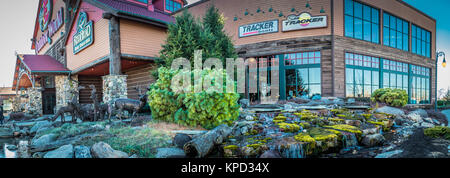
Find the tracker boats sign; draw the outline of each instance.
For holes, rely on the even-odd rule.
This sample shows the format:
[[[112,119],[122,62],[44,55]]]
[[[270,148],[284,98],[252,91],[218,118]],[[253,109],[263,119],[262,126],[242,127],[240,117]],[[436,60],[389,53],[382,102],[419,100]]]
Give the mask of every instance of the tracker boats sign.
[[[327,16],[311,16],[311,14],[305,12],[298,15],[291,15],[287,17],[287,20],[283,21],[282,26],[282,31],[290,31],[307,29],[316,28],[320,28],[327,27]]]
[[[272,20],[270,21],[260,22],[252,24],[244,25],[239,27],[239,38],[251,36],[278,32],[278,20]]]

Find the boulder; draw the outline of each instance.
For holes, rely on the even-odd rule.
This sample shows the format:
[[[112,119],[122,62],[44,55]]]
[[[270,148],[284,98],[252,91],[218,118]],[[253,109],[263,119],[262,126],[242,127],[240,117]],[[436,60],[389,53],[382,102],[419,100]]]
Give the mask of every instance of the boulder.
[[[321,95],[315,94],[317,95],[312,96],[311,100],[321,100],[322,99]]]
[[[30,158],[30,155],[28,147],[28,141],[20,141],[18,145],[18,148],[16,154],[17,152],[17,158]]]
[[[433,123],[433,119],[428,117],[424,118],[423,119],[423,120],[429,123]]]
[[[75,158],[92,158],[92,156],[91,156],[89,147],[81,145],[74,147]]]
[[[374,158],[390,158],[403,152],[403,150],[397,150],[393,151],[383,153],[379,154]]]
[[[69,144],[70,145],[65,145],[55,150],[48,152],[44,155],[44,158],[73,158],[74,156],[74,150],[73,145]]]
[[[32,128],[30,129],[30,133],[36,133],[39,129],[51,127],[52,125],[52,123],[48,121],[38,121],[40,122],[36,122]]]
[[[260,157],[261,158],[282,158],[281,154],[277,151],[273,150],[267,150],[269,151],[265,151]]]
[[[248,108],[250,105],[250,101],[247,99],[242,99],[239,101],[239,105],[240,104],[242,108]]]
[[[45,152],[36,152],[32,154],[32,158],[43,158],[45,154]]]
[[[55,141],[57,136],[54,134],[47,134],[45,135],[44,135],[36,139],[33,139],[32,141],[32,145],[38,146],[42,145],[46,145],[54,141]]]
[[[362,140],[362,144],[369,147],[379,146],[383,145],[383,144],[385,140],[384,136],[380,134],[373,134],[371,135],[366,135]]]
[[[91,147],[91,153],[94,159],[95,158],[128,158],[128,154],[121,151],[115,150],[111,148],[111,146],[106,143],[102,142],[98,142]]]
[[[363,129],[362,132],[364,135],[375,134],[380,133],[380,128],[378,127],[374,127],[376,128],[371,128]]]
[[[0,128],[0,138],[7,138],[14,137],[14,130],[10,128]]]
[[[357,127],[361,126],[361,121],[359,120],[345,120],[345,124]]]
[[[173,143],[179,148],[183,148],[186,143],[192,140],[192,139],[189,135],[185,134],[177,133],[179,134],[176,134],[173,140]]]
[[[185,151],[183,149],[177,148],[158,148],[157,151],[156,158],[182,158],[186,157]]]
[[[427,118],[428,117],[428,113],[423,109],[418,109],[416,110],[415,110],[409,113],[410,114],[415,114],[419,115],[423,118]]]
[[[422,117],[419,115],[414,113],[412,114],[408,114],[407,117],[408,119],[415,122],[416,123],[422,123],[423,121]]]
[[[379,108],[374,111],[377,113],[382,113],[391,114],[396,116],[400,116],[405,115],[404,111],[400,109],[392,107],[386,106]]]
[[[422,122],[421,125],[421,127],[427,128],[431,128],[434,127],[434,124],[429,123],[425,122]]]

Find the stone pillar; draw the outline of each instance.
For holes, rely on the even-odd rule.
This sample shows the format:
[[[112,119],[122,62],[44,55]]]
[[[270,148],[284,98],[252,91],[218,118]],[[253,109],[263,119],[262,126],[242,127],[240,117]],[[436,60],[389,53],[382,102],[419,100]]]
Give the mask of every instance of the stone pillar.
[[[32,115],[37,115],[41,116],[43,115],[42,104],[42,88],[40,87],[36,87],[32,88],[28,88],[26,93],[28,94],[27,103],[26,102],[25,112]]]
[[[103,81],[103,101],[104,103],[108,103],[114,99],[121,98],[127,98],[127,75],[108,75],[102,77]]]
[[[75,97],[78,102],[79,95],[73,96],[73,92],[71,91],[76,91],[78,87],[78,83],[76,81],[78,80],[78,76],[71,76],[71,77],[74,81],[69,80],[68,76],[66,75],[57,75],[59,76],[55,76],[55,80],[56,98],[56,105],[55,109],[56,111],[62,107],[67,106],[69,101],[71,101],[73,97]]]

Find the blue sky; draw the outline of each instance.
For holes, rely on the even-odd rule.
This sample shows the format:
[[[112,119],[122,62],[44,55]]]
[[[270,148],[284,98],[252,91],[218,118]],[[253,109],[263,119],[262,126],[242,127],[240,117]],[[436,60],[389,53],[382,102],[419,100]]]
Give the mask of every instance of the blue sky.
[[[450,62],[450,8],[450,0],[403,0],[406,2],[427,14],[431,16],[437,20],[437,50],[446,53],[447,57],[446,56],[447,62]],[[438,69],[438,89],[442,88],[446,89],[450,87],[450,64],[444,69],[441,64],[442,62],[442,58],[440,58]]]

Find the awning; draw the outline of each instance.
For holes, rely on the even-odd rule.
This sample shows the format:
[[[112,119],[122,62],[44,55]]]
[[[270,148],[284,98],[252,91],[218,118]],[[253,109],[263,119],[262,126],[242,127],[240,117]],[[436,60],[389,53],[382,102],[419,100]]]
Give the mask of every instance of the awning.
[[[56,60],[52,57],[47,55],[17,55],[17,59],[13,83],[13,91],[17,88],[26,88],[34,86],[34,80],[36,75],[49,74],[67,74],[71,72],[62,64]]]

